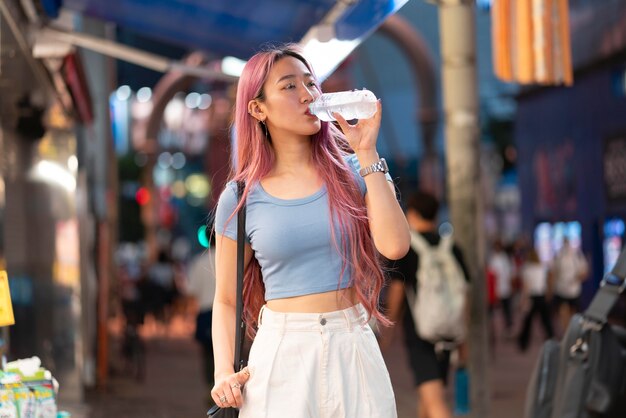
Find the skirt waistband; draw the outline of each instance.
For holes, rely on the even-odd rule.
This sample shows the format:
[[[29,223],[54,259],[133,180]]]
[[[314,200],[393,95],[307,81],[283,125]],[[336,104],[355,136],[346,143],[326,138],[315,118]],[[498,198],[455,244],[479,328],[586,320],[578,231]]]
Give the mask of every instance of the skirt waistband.
[[[364,326],[368,321],[368,314],[365,308],[360,303],[342,310],[320,313],[287,313],[272,311],[265,305],[260,309],[258,321],[259,328],[267,327],[268,328],[289,330],[312,331],[317,331],[321,329],[330,330],[349,330],[356,326]]]

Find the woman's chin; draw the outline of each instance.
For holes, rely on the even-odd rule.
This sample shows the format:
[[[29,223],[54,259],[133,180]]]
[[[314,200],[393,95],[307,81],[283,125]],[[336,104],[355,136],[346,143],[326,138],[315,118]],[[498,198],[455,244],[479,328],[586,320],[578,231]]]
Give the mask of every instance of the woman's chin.
[[[307,129],[306,135],[313,135],[318,134],[321,128],[321,123],[318,118],[316,123],[312,125],[310,129]]]

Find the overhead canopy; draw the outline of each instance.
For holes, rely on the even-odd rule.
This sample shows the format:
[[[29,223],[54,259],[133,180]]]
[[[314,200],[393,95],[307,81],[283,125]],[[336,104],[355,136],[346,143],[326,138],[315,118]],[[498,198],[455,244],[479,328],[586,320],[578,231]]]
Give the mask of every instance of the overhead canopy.
[[[41,0],[45,11],[51,17],[56,17],[62,7],[83,15],[107,21],[149,37],[188,48],[204,50],[224,56],[232,56],[246,60],[265,43],[297,42],[302,44],[320,77],[326,77],[368,34],[409,0],[196,0]]]

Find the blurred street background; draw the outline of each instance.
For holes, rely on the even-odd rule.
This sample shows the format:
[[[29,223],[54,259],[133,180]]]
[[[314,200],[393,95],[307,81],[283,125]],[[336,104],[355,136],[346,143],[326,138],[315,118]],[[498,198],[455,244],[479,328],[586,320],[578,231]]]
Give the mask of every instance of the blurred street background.
[[[0,0],[0,271],[8,275],[15,325],[1,327],[0,350],[10,360],[37,356],[59,382],[58,407],[77,417],[203,417],[209,403],[201,347],[194,338],[199,302],[189,287],[194,263],[203,263],[211,246],[212,213],[229,174],[233,146],[231,120],[237,78],[246,60],[265,43],[298,42],[312,63],[325,92],[367,88],[384,102],[378,152],[386,159],[402,200],[418,189],[429,191],[443,201],[438,223],[453,229],[472,279],[469,359],[470,417],[522,417],[527,382],[545,336],[538,323],[531,326],[529,346],[523,351],[518,339],[527,307],[520,272],[532,252],[549,271],[566,242],[584,257],[588,266],[575,309],[584,310],[623,247],[626,216],[626,0],[210,0]],[[400,331],[384,354],[394,385],[400,417],[416,417],[416,397]],[[504,291],[494,257],[501,251],[511,265]],[[559,338],[563,331],[563,315],[550,301],[550,320]],[[626,322],[626,301],[620,300],[611,321]],[[455,405],[454,378],[447,387],[448,403]]]

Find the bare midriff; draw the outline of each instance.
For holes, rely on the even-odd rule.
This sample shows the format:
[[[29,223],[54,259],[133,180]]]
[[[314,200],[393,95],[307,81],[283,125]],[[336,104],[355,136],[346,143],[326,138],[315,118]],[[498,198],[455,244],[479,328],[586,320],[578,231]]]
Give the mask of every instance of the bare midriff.
[[[274,299],[267,302],[266,305],[270,310],[277,312],[323,313],[341,310],[354,306],[357,302],[356,291],[352,288],[348,288],[335,291],[278,299]]]

